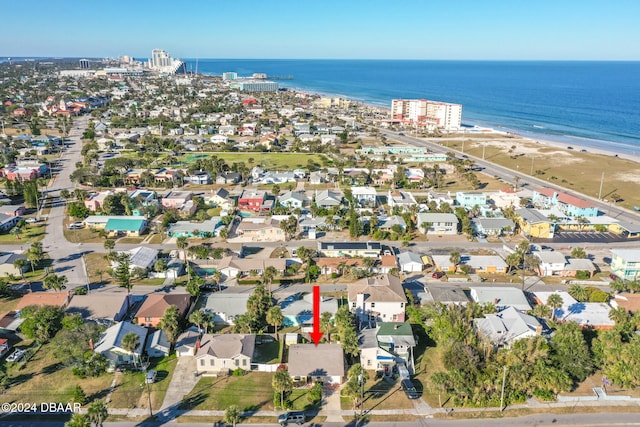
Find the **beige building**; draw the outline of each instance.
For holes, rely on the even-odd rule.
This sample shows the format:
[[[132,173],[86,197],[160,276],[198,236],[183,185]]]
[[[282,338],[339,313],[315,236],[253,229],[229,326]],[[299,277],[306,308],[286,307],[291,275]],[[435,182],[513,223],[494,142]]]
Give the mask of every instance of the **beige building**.
[[[428,100],[423,99],[417,100],[408,100],[396,99],[392,101],[391,109],[392,118],[431,128],[435,128],[447,130],[456,130],[460,128],[462,115],[462,105]]]
[[[255,347],[255,335],[235,334],[227,334],[219,335],[205,334],[201,340],[201,345],[196,354],[196,369],[199,374],[210,375],[216,375],[224,373],[240,368],[247,371],[251,369],[251,361]]]

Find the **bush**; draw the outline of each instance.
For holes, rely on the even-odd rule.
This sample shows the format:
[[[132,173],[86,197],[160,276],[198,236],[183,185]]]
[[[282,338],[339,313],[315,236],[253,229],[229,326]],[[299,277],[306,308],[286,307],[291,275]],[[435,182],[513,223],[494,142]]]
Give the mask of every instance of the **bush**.
[[[533,396],[543,401],[555,401],[556,399],[556,395],[550,390],[546,390],[536,389],[532,392]]]
[[[87,295],[87,289],[84,287],[79,287],[74,290],[74,295]]]
[[[320,403],[322,399],[322,387],[321,383],[315,383],[311,389],[307,394],[307,398],[310,404],[313,405]]]
[[[246,371],[241,368],[237,368],[232,372],[232,376],[238,376],[236,377],[244,376],[246,373]]]
[[[590,278],[590,274],[589,271],[577,271],[576,274],[576,279],[582,280],[586,280]]]
[[[597,288],[593,287],[588,287],[586,288],[589,293],[589,302],[603,302],[605,303],[609,301],[610,297],[609,293],[603,291]]]

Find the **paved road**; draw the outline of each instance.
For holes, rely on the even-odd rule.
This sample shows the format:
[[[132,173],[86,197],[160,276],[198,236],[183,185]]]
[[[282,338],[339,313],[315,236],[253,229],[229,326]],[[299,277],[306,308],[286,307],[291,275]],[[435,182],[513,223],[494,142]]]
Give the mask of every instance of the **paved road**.
[[[575,196],[588,199],[596,205],[600,211],[614,218],[636,223],[640,222],[640,216],[629,210],[615,206],[613,206],[594,197],[578,193],[535,177],[497,165],[477,157],[465,154],[470,159],[474,161],[476,165],[483,168],[482,172],[490,176],[497,176],[507,182],[515,185],[516,176],[520,187],[526,186],[532,190],[536,188],[547,187],[562,191]],[[435,152],[450,151],[455,151],[433,142],[424,139],[407,136],[401,136],[394,132],[380,130],[387,137],[411,145],[429,148]]]
[[[81,137],[89,120],[89,116],[81,116],[75,119],[73,127],[69,135],[68,147],[63,154],[60,160],[60,170],[54,181],[48,189],[47,194],[51,207],[45,236],[42,242],[43,248],[53,260],[53,267],[56,274],[63,274],[68,277],[69,288],[86,285],[87,281],[81,255],[83,250],[81,246],[67,241],[63,233],[63,222],[65,211],[65,202],[59,196],[61,189],[73,190],[74,186],[70,178],[71,173],[75,170],[75,164],[82,159],[81,153],[82,145]]]
[[[638,413],[626,413],[617,411],[613,413],[571,414],[560,415],[552,414],[540,414],[514,418],[464,419],[434,419],[426,418],[418,421],[402,422],[375,422],[364,424],[369,427],[499,427],[605,427],[640,426],[640,418]],[[186,427],[194,427],[213,426],[213,420],[209,417],[203,417],[202,423],[179,423],[175,422],[161,423],[120,422],[104,423],[105,427],[175,426]],[[64,422],[27,422],[23,421],[17,422],[0,421],[0,427],[62,427]],[[318,427],[342,427],[346,425],[355,427],[354,423],[328,423],[309,423],[304,425]],[[249,424],[253,427],[272,427],[278,424]]]

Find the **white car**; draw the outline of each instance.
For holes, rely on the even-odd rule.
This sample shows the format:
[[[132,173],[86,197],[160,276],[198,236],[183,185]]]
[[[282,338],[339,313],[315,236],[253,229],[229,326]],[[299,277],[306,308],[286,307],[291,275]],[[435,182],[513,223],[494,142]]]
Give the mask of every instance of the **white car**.
[[[25,222],[30,223],[37,223],[41,221],[40,219],[32,217],[29,218],[25,220],[27,221]]]
[[[24,357],[25,352],[24,350],[16,349],[11,355],[6,358],[7,362],[17,362],[22,359],[23,355]]]

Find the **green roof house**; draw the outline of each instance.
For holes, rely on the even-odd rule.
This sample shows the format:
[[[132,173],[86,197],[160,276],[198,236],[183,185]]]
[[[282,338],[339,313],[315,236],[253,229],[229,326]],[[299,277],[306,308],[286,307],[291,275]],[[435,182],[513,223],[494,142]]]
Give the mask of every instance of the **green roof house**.
[[[147,229],[147,220],[138,218],[125,218],[122,217],[118,218],[111,218],[106,222],[105,231],[108,236],[139,236]]]

